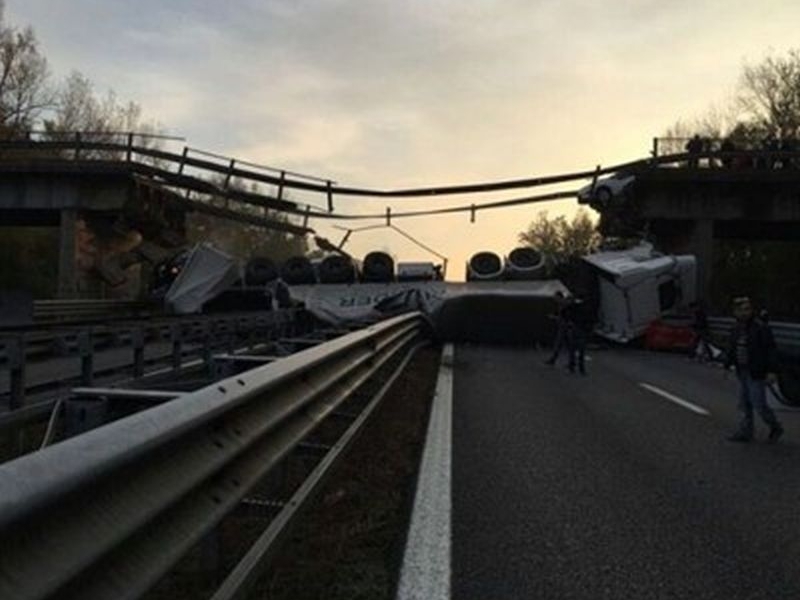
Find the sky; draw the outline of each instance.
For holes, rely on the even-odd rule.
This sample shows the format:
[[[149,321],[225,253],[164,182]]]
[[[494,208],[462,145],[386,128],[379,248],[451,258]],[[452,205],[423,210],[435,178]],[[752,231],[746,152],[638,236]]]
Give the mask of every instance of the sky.
[[[389,189],[532,177],[594,168],[647,156],[654,138],[679,119],[691,119],[733,95],[743,64],[799,45],[800,2],[793,0],[554,0],[119,0],[6,0],[6,21],[34,27],[54,77],[60,80],[76,69],[91,79],[100,94],[112,88],[121,99],[134,101],[169,133],[187,138],[188,145],[258,163],[326,178],[343,185]],[[392,222],[449,258],[448,279],[463,279],[465,262],[473,252],[488,249],[506,255],[517,243],[517,236],[540,210],[572,216],[578,204],[572,199],[479,213],[474,224],[467,214]],[[379,229],[352,235],[345,248],[358,257],[373,249],[389,250],[400,260],[428,260],[434,258],[393,231]],[[432,206],[431,200],[336,199],[337,210],[381,212]],[[311,222],[320,234],[338,242],[343,233],[324,223]],[[451,200],[453,205],[515,196],[515,192]]]

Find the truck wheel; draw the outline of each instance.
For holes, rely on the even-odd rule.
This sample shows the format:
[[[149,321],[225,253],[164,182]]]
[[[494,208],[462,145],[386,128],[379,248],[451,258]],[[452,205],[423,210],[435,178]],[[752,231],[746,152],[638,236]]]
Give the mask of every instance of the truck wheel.
[[[800,365],[788,364],[785,363],[781,365],[778,375],[778,385],[782,398],[786,404],[793,406],[800,406]]]
[[[599,188],[595,191],[595,198],[598,204],[602,207],[606,207],[610,204],[612,197],[612,193],[608,187],[603,186]]]

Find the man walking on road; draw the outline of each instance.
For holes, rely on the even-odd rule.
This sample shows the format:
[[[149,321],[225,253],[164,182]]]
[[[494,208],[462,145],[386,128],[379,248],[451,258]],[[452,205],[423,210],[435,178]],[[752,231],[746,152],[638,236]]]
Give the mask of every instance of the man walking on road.
[[[557,291],[554,296],[556,304],[556,313],[553,317],[557,322],[556,336],[553,345],[553,350],[551,355],[544,363],[551,366],[554,366],[562,351],[569,348],[569,340],[568,323],[566,317],[566,312],[569,305],[569,300],[562,291]]]
[[[569,324],[569,353],[570,359],[568,368],[570,373],[574,373],[576,366],[582,375],[586,375],[585,364],[585,352],[588,339],[591,333],[594,322],[588,305],[583,297],[578,296],[571,302],[566,311],[566,319]]]
[[[773,336],[768,326],[755,318],[751,301],[746,297],[741,297],[734,300],[734,314],[737,319],[729,340],[725,365],[726,369],[734,366],[740,385],[739,407],[742,415],[738,430],[727,439],[734,442],[748,442],[753,439],[754,431],[753,413],[755,409],[770,429],[768,439],[771,444],[778,441],[784,431],[766,400],[766,383],[774,381],[776,368],[776,348]]]

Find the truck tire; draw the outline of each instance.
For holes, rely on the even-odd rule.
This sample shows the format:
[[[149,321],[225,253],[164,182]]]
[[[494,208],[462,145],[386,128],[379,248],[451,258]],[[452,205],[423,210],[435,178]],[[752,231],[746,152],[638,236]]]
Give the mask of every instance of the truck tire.
[[[357,271],[352,259],[339,255],[330,255],[321,262],[318,269],[320,283],[327,284],[349,284],[354,283],[357,279]]]
[[[260,287],[277,279],[279,275],[278,270],[273,261],[265,257],[253,257],[247,263],[245,267],[244,281],[246,286]]]
[[[295,285],[312,284],[316,283],[316,277],[313,265],[307,257],[301,256],[296,256],[290,258],[285,261],[281,269],[281,277],[286,284],[291,285]]]
[[[393,258],[387,253],[378,251],[374,251],[367,254],[364,259],[362,267],[362,280],[365,282],[387,283],[395,280],[395,267]]]
[[[800,406],[800,364],[794,364],[785,362],[780,365],[778,376],[778,386],[781,396],[782,401],[791,406]]]

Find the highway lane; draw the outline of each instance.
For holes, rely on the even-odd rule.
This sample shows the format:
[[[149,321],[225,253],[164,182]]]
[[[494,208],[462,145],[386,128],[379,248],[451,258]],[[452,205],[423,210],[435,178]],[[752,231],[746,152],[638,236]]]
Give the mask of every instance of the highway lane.
[[[453,414],[452,598],[473,600],[519,598],[612,598],[771,599],[800,597],[800,477],[800,412],[779,411],[788,432],[779,445],[736,445],[723,439],[736,426],[735,381],[725,381],[720,370],[689,362],[680,356],[611,350],[592,352],[588,378],[543,365],[544,352],[462,344],[455,351]],[[706,410],[707,414],[692,411],[642,386],[642,382]]]

